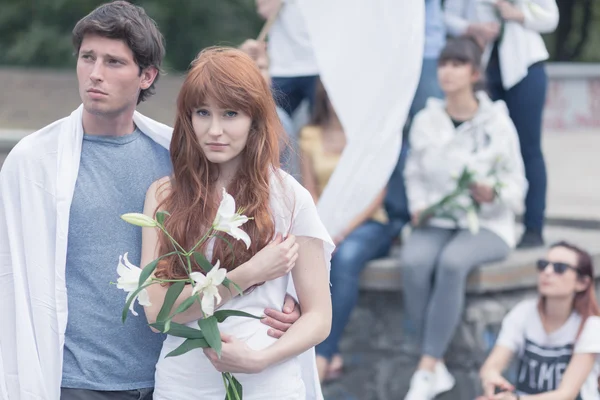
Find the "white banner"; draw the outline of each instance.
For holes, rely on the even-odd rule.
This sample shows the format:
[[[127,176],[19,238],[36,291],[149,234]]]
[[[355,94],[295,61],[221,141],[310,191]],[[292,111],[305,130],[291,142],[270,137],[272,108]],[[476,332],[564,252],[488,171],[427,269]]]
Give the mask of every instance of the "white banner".
[[[318,203],[319,214],[330,234],[334,237],[356,216],[368,206],[385,186],[398,160],[401,144],[401,133],[419,80],[424,46],[425,8],[423,0],[298,0],[304,16],[314,49],[322,80],[347,136],[347,144],[340,161]]]

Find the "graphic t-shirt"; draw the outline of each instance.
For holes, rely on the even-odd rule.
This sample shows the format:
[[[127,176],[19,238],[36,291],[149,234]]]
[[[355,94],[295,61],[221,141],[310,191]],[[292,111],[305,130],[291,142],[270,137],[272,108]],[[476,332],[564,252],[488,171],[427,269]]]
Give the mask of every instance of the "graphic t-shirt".
[[[578,313],[573,312],[563,326],[551,333],[545,332],[537,307],[538,299],[529,299],[521,302],[510,311],[503,321],[501,330],[496,344],[511,349],[516,355],[518,362],[517,382],[514,383],[518,394],[534,394],[543,393],[557,389],[561,383],[563,375],[574,353],[596,354],[596,361],[591,372],[585,381],[577,398],[579,400],[600,400],[600,395],[598,391],[598,377],[600,373],[600,317],[594,316],[588,318],[578,339],[576,339],[582,319]]]

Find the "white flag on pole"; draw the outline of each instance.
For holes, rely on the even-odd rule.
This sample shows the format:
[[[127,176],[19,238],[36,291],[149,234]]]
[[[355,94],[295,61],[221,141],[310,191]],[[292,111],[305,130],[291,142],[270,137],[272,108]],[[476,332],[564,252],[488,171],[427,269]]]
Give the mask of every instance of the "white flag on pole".
[[[319,214],[330,234],[334,237],[356,216],[366,208],[386,185],[399,157],[403,127],[419,80],[423,55],[425,23],[425,8],[423,0],[298,0],[308,29],[320,72],[320,76],[347,135],[347,144],[338,165],[318,203]]]

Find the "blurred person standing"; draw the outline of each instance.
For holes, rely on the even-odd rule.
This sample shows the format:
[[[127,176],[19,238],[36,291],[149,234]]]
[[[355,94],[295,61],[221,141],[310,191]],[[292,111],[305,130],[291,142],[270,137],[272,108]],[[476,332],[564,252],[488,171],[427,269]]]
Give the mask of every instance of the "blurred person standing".
[[[301,178],[297,158],[297,132],[294,126],[291,116],[280,106],[276,105],[277,114],[286,134],[288,140],[280,146],[281,150],[280,159],[281,167],[287,172],[297,179]],[[246,39],[239,48],[251,57],[255,62],[261,74],[270,87],[272,84],[272,79],[269,70],[270,61],[267,52],[266,43],[252,39]]]
[[[256,0],[257,12],[263,19],[268,19],[277,14],[276,18],[269,32],[268,53],[270,64],[269,70],[277,104],[291,116],[305,99],[309,101],[309,109],[312,110],[314,100],[315,86],[319,73],[316,60],[312,49],[310,37],[302,14],[298,4],[299,0]]]
[[[445,0],[445,19],[449,33],[454,36],[467,35],[472,36],[485,50],[483,63],[486,67],[487,83],[492,100],[504,100],[518,132],[526,176],[529,183],[524,218],[525,230],[518,247],[523,248],[538,247],[544,245],[543,232],[546,203],[547,179],[546,168],[541,145],[542,123],[542,114],[546,97],[547,79],[544,63],[550,56],[540,34],[553,32],[558,25],[559,13],[555,0]]]

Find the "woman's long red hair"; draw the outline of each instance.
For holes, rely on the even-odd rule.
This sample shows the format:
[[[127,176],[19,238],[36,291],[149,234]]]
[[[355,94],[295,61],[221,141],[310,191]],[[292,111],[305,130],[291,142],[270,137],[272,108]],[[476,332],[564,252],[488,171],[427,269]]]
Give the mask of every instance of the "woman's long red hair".
[[[592,258],[588,252],[566,241],[561,241],[554,244],[549,248],[554,248],[561,247],[569,250],[575,253],[578,261],[576,267],[578,271],[579,275],[578,279],[587,278],[589,280],[589,284],[585,290],[576,293],[573,302],[573,309],[580,315],[582,319],[579,331],[580,334],[588,317],[593,316],[600,316],[600,308],[598,305],[595,289],[594,274]],[[543,314],[545,311],[545,298],[541,297],[539,305],[540,310]]]
[[[241,51],[232,48],[214,47],[203,50],[192,63],[177,100],[177,111],[170,151],[173,173],[166,196],[158,207],[171,213],[165,220],[165,227],[176,241],[188,251],[203,236],[214,220],[222,192],[215,186],[219,174],[218,165],[210,162],[203,153],[192,125],[192,113],[211,99],[224,109],[244,112],[252,118],[251,127],[238,172],[226,190],[235,198],[237,208],[241,207],[251,220],[242,226],[253,242],[248,250],[243,243],[227,237],[233,248],[233,252],[223,240],[216,240],[213,250],[212,263],[220,260],[221,266],[230,270],[250,259],[274,237],[275,229],[269,203],[270,191],[269,183],[273,172],[279,168],[279,146],[283,130],[276,112],[276,108],[270,89],[252,59]],[[164,280],[185,277],[185,271],[178,257],[173,256],[165,259],[157,268],[156,275]],[[167,237],[160,235],[160,255],[173,251],[173,247]],[[206,245],[198,250],[205,252]]]

